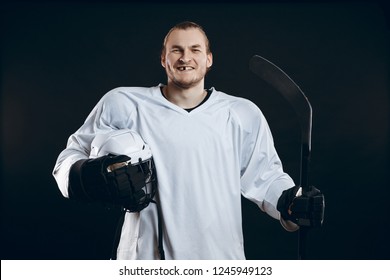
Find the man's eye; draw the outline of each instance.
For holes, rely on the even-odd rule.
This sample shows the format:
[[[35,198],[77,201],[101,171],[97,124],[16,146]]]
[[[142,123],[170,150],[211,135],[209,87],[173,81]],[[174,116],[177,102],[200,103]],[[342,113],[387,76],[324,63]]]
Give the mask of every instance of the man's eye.
[[[175,53],[179,53],[181,51],[178,49],[173,49],[172,52]]]
[[[197,53],[202,51],[199,49],[193,49],[193,52]]]

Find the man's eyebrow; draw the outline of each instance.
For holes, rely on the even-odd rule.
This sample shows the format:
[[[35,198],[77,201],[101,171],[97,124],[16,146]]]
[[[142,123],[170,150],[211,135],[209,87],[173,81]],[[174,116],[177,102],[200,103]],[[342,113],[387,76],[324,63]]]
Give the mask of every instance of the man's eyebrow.
[[[191,48],[201,48],[201,45],[199,44],[194,44],[196,45],[192,45]]]
[[[171,49],[183,49],[183,46],[179,45],[173,45],[172,44]],[[189,47],[191,48],[201,48],[201,45],[199,44],[195,44],[191,46]]]
[[[179,45],[173,45],[172,44],[171,49],[182,49],[183,47]]]

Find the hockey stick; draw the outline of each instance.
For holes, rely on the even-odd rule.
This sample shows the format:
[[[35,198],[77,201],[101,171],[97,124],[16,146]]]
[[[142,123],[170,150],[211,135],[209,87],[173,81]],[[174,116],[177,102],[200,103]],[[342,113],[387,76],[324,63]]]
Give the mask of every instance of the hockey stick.
[[[311,149],[312,117],[312,109],[310,103],[304,93],[299,87],[287,74],[274,64],[261,56],[255,55],[250,59],[250,70],[267,83],[274,88],[290,103],[298,117],[301,128],[301,143],[300,176],[300,185],[302,188],[302,194],[309,192],[311,188],[308,183],[308,171]],[[304,226],[305,221],[301,221],[303,225],[300,225],[298,245],[298,259],[306,259],[306,246],[307,233],[309,228]]]

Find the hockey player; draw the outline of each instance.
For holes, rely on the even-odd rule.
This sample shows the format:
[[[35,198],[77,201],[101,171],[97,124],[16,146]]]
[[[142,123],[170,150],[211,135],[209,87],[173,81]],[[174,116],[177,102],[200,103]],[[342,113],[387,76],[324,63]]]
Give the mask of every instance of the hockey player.
[[[204,77],[213,64],[213,58],[205,32],[197,23],[185,22],[173,27],[165,37],[161,54],[161,63],[167,73],[167,83],[148,88],[140,87],[118,87],[104,95],[89,115],[84,123],[69,139],[66,149],[59,155],[53,174],[63,195],[72,199],[95,199],[121,205],[127,208],[115,257],[119,259],[158,259],[162,257],[158,250],[157,241],[160,236],[166,259],[245,259],[243,241],[241,203],[241,195],[257,204],[260,209],[281,222],[284,228],[290,231],[298,230],[297,220],[300,215],[314,217],[313,224],[321,223],[317,214],[324,209],[311,209],[295,211],[294,206],[300,197],[297,193],[299,188],[283,170],[281,162],[275,150],[271,133],[265,118],[257,106],[249,100],[232,96],[213,88],[204,89]],[[138,211],[131,211],[132,205],[123,205],[123,199],[116,194],[100,191],[105,188],[115,189],[132,185],[127,182],[111,184],[106,180],[104,168],[111,164],[126,161],[119,155],[106,155],[90,159],[91,144],[96,135],[124,129],[136,131],[151,150],[157,172],[158,184],[156,199],[158,205],[152,204]],[[158,208],[161,208],[162,232],[158,235]],[[314,188],[312,196],[322,196],[321,192]]]

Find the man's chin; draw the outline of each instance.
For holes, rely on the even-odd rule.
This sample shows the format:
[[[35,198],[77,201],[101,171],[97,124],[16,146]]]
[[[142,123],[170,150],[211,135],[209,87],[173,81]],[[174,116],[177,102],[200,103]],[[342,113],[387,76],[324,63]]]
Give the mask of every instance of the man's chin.
[[[183,81],[173,80],[173,83],[178,87],[182,89],[188,89],[198,86],[201,81],[202,80],[190,81]]]

